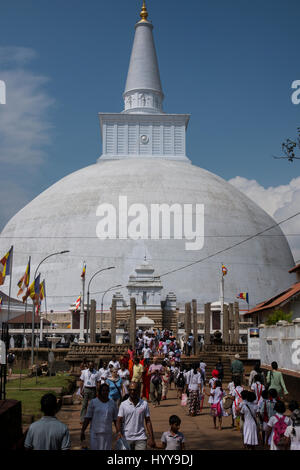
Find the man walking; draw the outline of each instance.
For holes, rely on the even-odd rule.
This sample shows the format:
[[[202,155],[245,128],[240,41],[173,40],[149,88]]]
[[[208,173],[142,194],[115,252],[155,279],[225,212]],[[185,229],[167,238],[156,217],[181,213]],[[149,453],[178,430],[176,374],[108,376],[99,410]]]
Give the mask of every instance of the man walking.
[[[138,383],[132,381],[129,386],[129,398],[121,403],[118,413],[117,427],[118,438],[125,438],[129,445],[131,450],[146,450],[147,446],[147,436],[145,426],[146,426],[149,436],[149,446],[153,448],[156,446],[154,436],[149,409],[147,402],[139,398],[139,390]]]
[[[164,372],[164,369],[162,365],[158,362],[158,358],[156,356],[154,359],[154,363],[150,365],[148,372],[148,375],[152,376],[151,377],[150,382],[150,397],[151,401],[154,406],[159,406],[160,404],[162,393],[162,376]]]
[[[243,363],[238,359],[240,359],[240,355],[238,354],[235,355],[235,359],[232,363],[231,366],[231,370],[233,378],[233,379],[236,377],[240,379],[241,386],[243,384],[243,380],[244,368]]]
[[[47,393],[41,399],[41,411],[44,413],[44,417],[30,425],[29,429],[26,436],[24,445],[27,450],[69,450],[71,446],[69,430],[67,426],[58,420],[55,416],[58,410],[57,400],[55,395],[51,393]]]
[[[80,417],[80,422],[83,423],[85,415],[87,410],[88,404],[90,400],[96,398],[96,393],[97,381],[100,380],[99,373],[94,367],[94,361],[90,361],[88,365],[88,369],[82,370],[80,378],[81,383],[80,386],[80,392],[83,397],[83,401],[82,406]]]

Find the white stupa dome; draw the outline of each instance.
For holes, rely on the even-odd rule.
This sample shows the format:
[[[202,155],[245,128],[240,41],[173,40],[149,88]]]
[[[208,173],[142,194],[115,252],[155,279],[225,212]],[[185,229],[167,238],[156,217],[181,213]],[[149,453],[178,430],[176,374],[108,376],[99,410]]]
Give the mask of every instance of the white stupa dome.
[[[200,304],[215,300],[219,291],[222,263],[229,269],[225,281],[225,302],[233,302],[240,292],[248,292],[251,306],[290,286],[294,276],[287,272],[295,264],[288,243],[279,227],[220,254],[215,254],[275,224],[274,220],[252,201],[223,179],[190,163],[185,154],[185,131],[189,117],[185,115],[168,115],[162,112],[163,95],[161,90],[153,41],[151,23],[144,19],[136,24],[136,33],[129,73],[130,80],[124,95],[125,109],[121,114],[100,114],[103,145],[103,154],[97,163],[70,174],[51,186],[22,209],[8,223],[1,234],[0,253],[14,245],[14,259],[12,295],[16,297],[18,281],[24,272],[29,256],[31,257],[32,274],[40,261],[48,254],[68,249],[70,253],[51,258],[41,266],[41,277],[45,276],[48,310],[67,311],[80,293],[82,262],[87,264],[86,281],[97,271],[112,265],[116,268],[102,273],[92,281],[90,288],[91,298],[95,298],[99,307],[103,291],[118,284],[126,287],[130,275],[137,265],[142,265],[145,255],[163,284],[162,301],[170,290],[176,294],[178,303],[183,304],[196,298]],[[149,234],[151,234],[151,204],[178,204],[181,209],[190,203],[194,216],[197,204],[204,208],[204,243],[199,250],[187,250],[187,239],[174,237],[174,226],[168,238],[155,240],[150,236],[137,240],[117,234],[116,239],[100,239],[97,235],[97,228],[100,218],[99,205],[109,204],[117,210],[117,230],[120,196],[127,197],[128,208],[135,204],[143,205],[149,212]],[[153,60],[146,70],[152,70],[153,84],[149,72],[145,83],[143,73],[145,65],[140,60]],[[113,292],[108,292],[105,298],[105,309],[110,305]],[[152,50],[152,54],[142,55],[143,44]],[[190,264],[186,269],[169,272]],[[215,255],[198,264],[194,262]]]

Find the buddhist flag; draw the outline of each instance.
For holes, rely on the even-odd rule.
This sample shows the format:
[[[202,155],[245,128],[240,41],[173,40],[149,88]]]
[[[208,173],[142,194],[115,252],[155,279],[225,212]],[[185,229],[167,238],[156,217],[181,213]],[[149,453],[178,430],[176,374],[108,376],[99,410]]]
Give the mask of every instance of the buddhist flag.
[[[28,288],[30,280],[30,258],[29,260],[24,274],[18,283],[19,290],[17,296],[18,296],[21,294]]]
[[[223,276],[227,275],[228,270],[227,269],[223,264],[222,267],[222,274]]]
[[[11,264],[12,258],[13,246],[12,246],[9,251],[10,252],[7,252],[5,256],[1,259],[0,264],[0,285],[3,285],[5,281],[5,277],[11,273]]]
[[[239,293],[237,297],[238,298],[245,300],[249,305],[249,297],[247,292],[242,292],[244,293]]]
[[[86,269],[86,264],[84,264],[81,276],[82,279],[85,279]]]
[[[25,302],[25,301],[28,297],[29,296],[33,299],[34,303],[38,303],[39,299],[40,291],[40,273],[37,277],[29,287],[26,292],[25,296],[23,296],[23,302]]]
[[[40,285],[40,289],[39,298],[41,302],[45,297],[46,295],[45,286],[45,281],[44,279]]]
[[[75,312],[79,310],[80,310],[81,304],[81,296],[79,296],[76,301],[75,304]]]
[[[68,324],[66,328],[69,329],[71,329],[71,324]]]

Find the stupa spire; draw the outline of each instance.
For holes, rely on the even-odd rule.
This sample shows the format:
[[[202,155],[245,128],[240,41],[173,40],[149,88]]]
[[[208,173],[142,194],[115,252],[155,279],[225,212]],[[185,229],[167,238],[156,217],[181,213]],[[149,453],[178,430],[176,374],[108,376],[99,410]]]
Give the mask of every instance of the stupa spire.
[[[130,113],[162,113],[162,107],[163,95],[157,58],[152,31],[153,27],[152,23],[148,20],[148,11],[144,0],[140,14],[141,20],[136,23],[135,28],[135,34],[130,61],[125,89],[124,96],[125,108],[125,112]]]
[[[143,3],[141,13],[140,12],[141,21],[147,21],[148,13],[146,5],[145,0],[143,0]]]

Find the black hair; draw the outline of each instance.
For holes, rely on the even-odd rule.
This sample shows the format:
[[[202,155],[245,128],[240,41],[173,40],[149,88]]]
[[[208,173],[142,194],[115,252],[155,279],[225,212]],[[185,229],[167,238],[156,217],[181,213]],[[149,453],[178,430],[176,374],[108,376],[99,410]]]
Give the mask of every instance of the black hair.
[[[241,393],[241,397],[243,400],[247,400],[248,396],[248,393],[250,393],[246,390],[242,390]]]
[[[259,374],[259,373],[255,375],[254,380],[255,382],[259,382],[262,383],[263,381],[261,374]]]
[[[259,373],[261,373],[261,370],[259,362],[257,362],[254,367],[254,370]]]
[[[216,388],[217,387],[220,387],[221,391],[222,389],[222,382],[219,380],[218,379],[215,383]]]
[[[107,387],[109,390],[109,385],[106,383],[102,383],[99,388],[98,392],[99,396],[101,394],[104,387]]]
[[[41,410],[45,415],[50,416],[54,416],[58,409],[57,399],[55,395],[51,393],[46,393],[48,394],[43,395],[41,399]]]
[[[292,400],[289,402],[288,409],[292,412],[300,407],[299,406],[299,405],[297,401],[293,400]]]
[[[278,393],[276,389],[269,389],[268,392],[270,397],[276,399],[278,395]]]
[[[194,374],[196,374],[198,371],[197,372],[198,366],[197,362],[196,364],[195,362],[192,367],[193,369]]]
[[[278,368],[278,363],[275,361],[274,360],[271,364],[272,369],[277,370]]]
[[[176,415],[171,415],[169,419],[169,423],[170,425],[177,424],[179,426],[181,423],[181,419]]]
[[[247,401],[252,402],[254,402],[256,399],[256,394],[252,391],[248,391],[247,394]]]
[[[261,396],[263,397],[261,398],[267,399],[269,395],[268,391],[267,390],[263,390]]]
[[[274,407],[274,410],[279,413],[283,414],[286,410],[286,408],[284,402],[280,401],[277,401]]]

